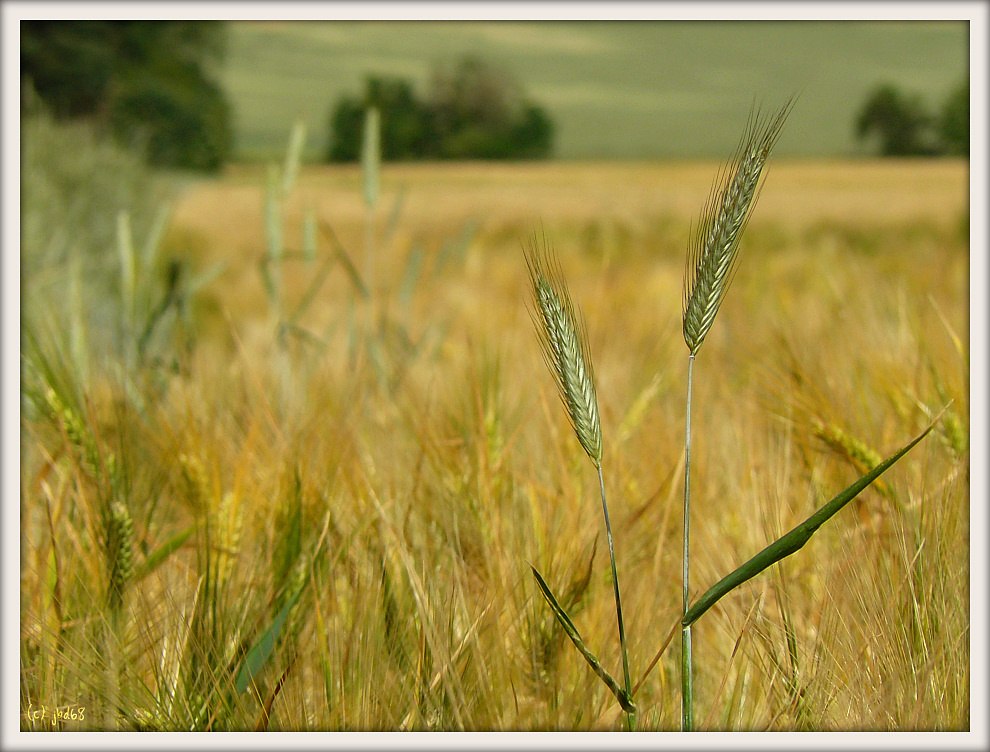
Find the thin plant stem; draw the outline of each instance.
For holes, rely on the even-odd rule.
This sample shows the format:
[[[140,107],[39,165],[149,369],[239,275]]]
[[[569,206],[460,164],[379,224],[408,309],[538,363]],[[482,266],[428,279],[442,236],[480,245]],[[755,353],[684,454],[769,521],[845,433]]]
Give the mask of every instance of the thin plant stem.
[[[690,460],[692,380],[695,355],[690,353],[688,369],[686,411],[685,448],[685,472],[683,518],[683,543],[682,566],[683,608],[682,615],[687,613],[689,608],[690,538]],[[682,628],[681,658],[682,680],[682,731],[693,731],[693,666],[691,636],[691,625]]]
[[[375,207],[367,206],[365,214],[365,245],[366,267],[365,278],[369,295],[367,303],[368,331],[372,331],[377,314],[376,307],[377,302],[376,287]]]
[[[624,625],[622,614],[620,593],[614,554],[613,541],[606,500],[602,469],[599,463],[597,468],[598,472],[610,559],[616,606],[618,629],[622,658],[625,688],[628,695],[632,698],[630,671]],[[630,732],[635,730],[635,717],[633,713],[627,713],[627,721]]]

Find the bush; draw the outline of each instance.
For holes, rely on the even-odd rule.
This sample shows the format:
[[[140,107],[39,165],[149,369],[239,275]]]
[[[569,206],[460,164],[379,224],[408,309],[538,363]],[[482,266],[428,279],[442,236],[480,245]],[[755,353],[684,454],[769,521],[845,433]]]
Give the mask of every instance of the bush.
[[[366,79],[364,97],[344,96],[334,107],[331,117],[331,139],[327,154],[327,161],[354,161],[359,157],[365,109],[374,105],[379,110],[382,124],[381,145],[383,158],[387,160],[429,159],[528,159],[543,158],[551,155],[554,129],[550,117],[542,108],[528,100],[516,78],[476,58],[465,57],[452,67],[441,67],[434,72],[426,101],[417,100],[411,85],[404,80],[371,76]]]
[[[363,100],[350,97],[343,97],[335,107],[331,120],[331,132],[333,136],[327,156],[327,161],[354,161],[359,157],[363,132],[365,109],[370,106],[377,107],[381,115],[381,139],[382,157],[387,160],[396,161],[411,159],[430,151],[427,141],[428,132],[425,108],[415,98],[410,83],[399,79],[370,76],[366,81],[366,92]]]
[[[950,94],[937,117],[929,114],[918,96],[907,97],[890,84],[877,87],[860,110],[856,123],[856,135],[861,140],[875,134],[879,137],[881,156],[954,155],[969,155],[969,83],[967,79]]]

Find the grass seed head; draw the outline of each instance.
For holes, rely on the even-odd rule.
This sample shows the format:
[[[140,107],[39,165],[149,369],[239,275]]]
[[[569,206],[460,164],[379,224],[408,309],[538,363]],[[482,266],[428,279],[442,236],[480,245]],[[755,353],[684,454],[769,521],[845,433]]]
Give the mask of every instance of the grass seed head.
[[[534,319],[544,357],[557,385],[559,395],[565,406],[573,428],[582,446],[597,468],[601,465],[603,443],[595,387],[595,381],[586,327],[582,316],[571,300],[557,260],[545,237],[539,239],[534,236],[525,252],[534,298]]]
[[[814,427],[816,435],[821,439],[835,452],[845,457],[863,471],[871,470],[881,464],[884,458],[875,450],[862,441],[849,434],[836,424],[826,424],[817,421]]]
[[[182,475],[188,500],[195,509],[207,509],[210,502],[210,487],[205,468],[199,458],[189,454],[183,453],[178,456],[178,461]]]
[[[758,109],[753,111],[734,158],[719,172],[697,228],[690,239],[685,270],[682,308],[684,338],[692,355],[696,354],[707,335],[734,275],[737,264],[740,238],[758,198],[764,168],[793,102],[792,98],[773,117],[763,117]]]

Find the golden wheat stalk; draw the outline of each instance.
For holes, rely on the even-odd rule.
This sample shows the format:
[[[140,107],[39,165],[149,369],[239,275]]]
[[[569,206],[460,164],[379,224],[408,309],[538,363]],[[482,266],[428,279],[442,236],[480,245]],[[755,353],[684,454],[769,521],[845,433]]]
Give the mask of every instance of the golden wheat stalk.
[[[759,196],[765,166],[785,120],[793,104],[793,97],[773,117],[763,117],[757,108],[752,112],[735,155],[717,176],[712,191],[704,208],[696,231],[692,234],[686,259],[682,307],[684,339],[692,355],[696,354],[710,329],[734,275],[739,256],[739,241]]]
[[[561,399],[565,406],[572,426],[582,446],[597,468],[601,466],[603,444],[596,393],[595,380],[586,328],[583,319],[570,298],[556,256],[543,237],[540,241],[534,236],[525,250],[525,257],[533,289],[535,309],[533,313],[543,355],[555,381]]]

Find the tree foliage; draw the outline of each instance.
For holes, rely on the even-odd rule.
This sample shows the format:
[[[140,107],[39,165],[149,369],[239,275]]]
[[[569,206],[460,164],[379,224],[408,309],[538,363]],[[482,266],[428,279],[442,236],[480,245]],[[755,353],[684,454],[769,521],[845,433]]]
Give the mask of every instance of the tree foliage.
[[[970,98],[969,83],[968,78],[956,88],[950,95],[943,106],[939,126],[940,135],[948,154],[969,156],[970,126],[970,117],[969,102]]]
[[[883,85],[874,91],[860,111],[856,124],[856,134],[861,140],[875,131],[880,137],[880,152],[882,156],[903,156],[924,154],[930,150],[925,143],[925,131],[930,125],[930,118],[925,114],[919,98],[915,97],[908,98],[892,85]]]
[[[327,155],[328,161],[351,161],[359,158],[364,109],[373,106],[380,111],[382,126],[382,157],[389,160],[436,159],[526,159],[546,157],[551,153],[554,128],[548,113],[527,98],[519,82],[509,74],[477,58],[469,56],[433,72],[425,100],[418,100],[410,83],[402,79],[372,76],[366,78],[364,95],[360,97],[344,96],[334,107],[330,118],[331,140]]]
[[[857,137],[862,140],[874,135],[879,138],[879,148],[881,156],[954,155],[969,155],[969,84],[967,80],[951,93],[937,117],[927,111],[920,97],[906,95],[891,84],[881,85],[869,96],[858,114],[855,126]]]
[[[224,33],[222,23],[203,21],[24,21],[21,25],[21,73],[57,119],[87,119],[109,130],[121,141],[142,148],[150,164],[204,170],[218,169],[228,155],[232,146],[230,109],[223,92],[211,77],[211,66],[219,62],[224,52]]]

